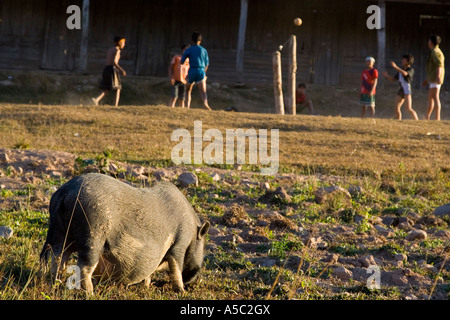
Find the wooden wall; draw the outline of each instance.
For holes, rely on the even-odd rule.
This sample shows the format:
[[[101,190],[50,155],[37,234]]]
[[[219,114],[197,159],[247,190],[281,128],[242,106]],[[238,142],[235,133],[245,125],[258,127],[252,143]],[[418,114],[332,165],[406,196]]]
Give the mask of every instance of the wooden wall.
[[[88,73],[99,73],[103,68],[106,50],[111,46],[113,37],[120,34],[127,37],[127,46],[122,55],[122,64],[130,74],[146,76],[166,76],[171,56],[179,51],[180,44],[190,42],[191,31],[198,30],[204,34],[203,45],[208,49],[211,62],[209,74],[210,81],[231,82],[236,81],[235,66],[237,38],[239,24],[240,0],[215,1],[199,0],[95,0],[90,2],[90,28],[88,46]],[[368,55],[377,56],[377,31],[366,29],[366,7],[379,1],[353,0],[250,0],[244,58],[244,80],[249,83],[270,83],[272,79],[272,53],[293,34],[297,35],[298,51],[298,81],[329,85],[344,84],[358,86],[361,71],[364,67],[364,58]],[[66,8],[71,4],[81,5],[82,0],[0,0],[0,68],[41,69],[73,71],[77,69],[81,31],[66,29]],[[388,1],[386,5],[387,49],[387,61],[394,59],[399,62],[402,53],[409,52],[416,56],[417,85],[424,76],[425,62],[428,51],[425,41],[430,33],[435,32],[442,36],[444,54],[450,55],[450,45],[445,42],[450,36],[449,5],[412,4]],[[293,26],[293,20],[296,16],[303,18],[303,25],[299,28]],[[287,70],[287,53],[283,52],[283,69]],[[425,16],[435,17],[431,19],[422,18]]]

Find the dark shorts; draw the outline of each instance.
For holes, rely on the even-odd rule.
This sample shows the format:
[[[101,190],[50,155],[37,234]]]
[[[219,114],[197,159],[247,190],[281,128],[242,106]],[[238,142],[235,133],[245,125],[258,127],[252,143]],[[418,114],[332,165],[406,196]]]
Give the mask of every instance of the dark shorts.
[[[191,84],[201,82],[205,77],[206,76],[205,71],[204,69],[196,68],[190,68],[188,72],[188,83]]]
[[[411,94],[411,91],[408,92],[410,93],[405,93],[405,91],[403,87],[400,87],[399,92],[398,90],[397,94],[400,98],[404,99],[406,94]]]
[[[403,99],[405,98],[405,93],[403,89],[404,88],[400,88],[398,92],[397,91],[397,96],[398,96]]]
[[[117,69],[113,66],[105,66],[105,67],[102,74],[102,78],[100,82],[99,88],[102,90],[106,91],[117,90],[122,88],[120,75]]]
[[[172,87],[172,94],[173,98],[184,100],[185,98],[185,84],[180,81],[175,81],[174,85]]]

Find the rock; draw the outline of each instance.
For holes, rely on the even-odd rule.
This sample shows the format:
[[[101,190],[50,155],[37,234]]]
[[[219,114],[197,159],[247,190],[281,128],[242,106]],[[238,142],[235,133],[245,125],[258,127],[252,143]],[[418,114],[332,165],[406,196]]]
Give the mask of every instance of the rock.
[[[407,261],[407,255],[405,254],[395,254],[394,259],[397,261]]]
[[[0,238],[3,238],[8,239],[12,237],[14,232],[12,231],[14,230],[9,227],[5,226],[0,226]]]
[[[402,226],[405,227],[409,227],[413,225],[414,223],[414,221],[408,217],[399,217],[397,220],[397,227],[402,228]]]
[[[416,224],[412,226],[413,229],[417,229],[424,230],[426,229],[424,225],[422,224]]]
[[[421,230],[414,230],[410,232],[409,232],[405,238],[406,240],[410,241],[419,240],[423,240],[427,238],[427,234],[425,231]]]
[[[208,234],[212,236],[217,236],[221,234],[220,230],[219,229],[212,226],[211,226],[209,230]]]
[[[438,217],[432,215],[428,215],[423,217],[417,222],[419,223],[426,226],[431,227],[444,227],[446,226],[446,222],[442,219]]]
[[[305,240],[305,245],[307,244],[312,248],[322,249],[322,250],[327,248],[328,244],[319,236],[320,237],[308,237],[306,241]]]
[[[270,184],[267,182],[261,182],[260,184],[260,188],[263,190],[268,191],[266,190],[270,190]]]
[[[404,262],[402,261],[398,261],[397,260],[390,262],[390,264],[391,266],[396,268],[400,268],[404,267]]]
[[[10,161],[10,159],[7,153],[5,152],[1,152],[0,155],[0,163],[4,164],[8,164]]]
[[[408,286],[408,279],[403,269],[398,269],[393,271],[387,272],[382,272],[381,277],[381,282],[383,285],[394,286],[400,286],[398,287]]]
[[[374,259],[372,255],[368,256],[366,256],[358,258],[357,261],[360,262],[363,267],[368,268],[370,266],[372,266],[377,265],[377,264]]]
[[[184,172],[186,173],[182,173],[178,178],[177,181],[181,188],[182,187],[187,187],[191,185],[198,186],[198,178],[196,174],[191,172]]]
[[[341,196],[345,199],[349,201],[351,200],[351,195],[348,190],[345,189],[339,186],[332,186],[330,187],[323,187],[316,190],[315,195],[315,201],[320,204],[324,203],[328,200],[337,196]]]
[[[352,270],[353,277],[352,278],[357,281],[360,281],[366,283],[368,278],[370,277],[373,272],[374,271],[368,272],[369,271],[365,268],[357,267]]]
[[[380,235],[384,236],[385,237],[391,237],[395,234],[390,230],[385,228],[378,225],[375,225],[374,227]]]
[[[434,215],[439,217],[450,216],[450,203],[449,203],[435,209],[433,212]]]
[[[408,231],[412,229],[410,224],[409,223],[405,221],[406,222],[402,222],[397,225],[398,228],[404,230],[404,231]]]
[[[245,243],[241,243],[237,246],[239,251],[246,253],[252,253],[257,252],[258,248],[262,245],[260,243],[256,243],[246,242]]]
[[[437,268],[434,266],[430,264],[425,263],[425,264],[422,265],[422,268],[434,274],[438,274],[439,272],[438,268]]]
[[[312,264],[303,257],[299,255],[291,255],[287,257],[285,264],[285,268],[295,272],[299,271],[299,266],[301,271],[305,272],[310,269],[311,265]]]
[[[235,204],[227,211],[226,211],[222,217],[221,222],[225,225],[234,227],[235,226],[243,226],[247,225],[250,220],[250,219],[245,210],[242,206]]]
[[[437,231],[436,231],[434,235],[439,238],[450,239],[450,231],[446,230],[439,230]]]
[[[274,195],[276,197],[278,197],[288,203],[290,203],[292,202],[291,198],[284,188],[280,187],[279,187],[275,190]]]
[[[362,195],[364,191],[362,187],[358,186],[349,186],[349,188],[347,189],[351,196],[355,197],[356,196]]]
[[[218,245],[222,245],[226,243],[232,244],[237,246],[238,244],[243,243],[244,243],[244,241],[239,235],[233,234],[228,234],[230,235],[211,237],[212,238],[210,239]]]
[[[260,242],[266,243],[270,242],[269,238],[268,238],[265,236],[258,234],[257,235],[254,231],[248,230],[244,230],[240,235],[243,240],[249,242],[258,243],[262,243]]]
[[[354,267],[361,267],[361,263],[358,261],[352,258],[344,257],[339,257],[338,260],[339,263],[347,265],[350,265]]]
[[[326,257],[320,260],[323,262],[331,264],[335,264],[338,261],[339,257],[337,254],[332,253],[330,254]]]
[[[253,263],[258,267],[273,267],[276,265],[277,261],[276,259],[267,257],[269,258],[262,258],[256,259],[251,263]]]
[[[382,218],[382,223],[387,226],[394,226],[395,222],[396,222],[396,218],[395,217],[387,216]]]
[[[253,188],[253,187],[258,185],[258,183],[249,179],[242,179],[240,182],[240,184],[244,185],[249,188]]]
[[[288,193],[282,187],[278,187],[275,191],[270,191],[270,189],[266,189],[266,190],[265,194],[260,197],[259,197],[258,201],[260,202],[269,203],[278,203],[282,202],[286,203],[290,203],[293,201],[292,200]]]
[[[58,171],[53,171],[49,172],[50,177],[55,178],[60,178],[64,175],[60,172]]]
[[[163,171],[156,171],[152,173],[154,174],[153,175],[157,181],[161,181],[162,180],[166,177],[166,173]]]
[[[405,295],[404,300],[418,300],[418,297],[411,293],[407,293],[409,294]]]
[[[344,267],[334,267],[332,270],[334,276],[339,279],[346,281],[350,280],[351,279],[353,275],[352,272]]]
[[[209,176],[211,177],[213,181],[219,181],[221,180],[221,176],[217,173],[214,173]]]
[[[259,226],[261,221],[266,221],[269,229],[273,230],[284,231],[288,230],[292,232],[298,232],[299,228],[299,225],[297,221],[287,218],[280,214],[279,212],[270,210],[266,210],[257,218]]]

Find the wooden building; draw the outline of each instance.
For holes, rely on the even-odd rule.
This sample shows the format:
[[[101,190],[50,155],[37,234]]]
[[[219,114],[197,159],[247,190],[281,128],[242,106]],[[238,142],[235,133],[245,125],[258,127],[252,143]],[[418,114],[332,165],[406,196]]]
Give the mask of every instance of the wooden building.
[[[205,35],[203,45],[208,49],[211,59],[209,78],[213,81],[234,83],[238,80],[239,65],[243,68],[243,81],[250,83],[272,82],[272,53],[293,34],[297,35],[298,51],[298,80],[310,83],[334,85],[341,84],[357,85],[366,55],[372,55],[377,59],[384,54],[386,58],[376,62],[379,67],[391,60],[400,61],[402,53],[412,53],[416,58],[416,86],[424,79],[426,58],[428,54],[427,39],[431,33],[440,34],[443,40],[441,47],[444,53],[450,57],[450,0],[313,0],[229,0],[225,1],[191,0],[21,0],[1,0],[0,5],[0,68],[31,70],[42,69],[64,71],[100,72],[103,67],[107,48],[111,46],[113,37],[119,34],[127,37],[127,46],[122,55],[122,64],[129,73],[140,76],[166,76],[170,57],[178,51],[182,43],[189,42],[192,31],[199,30]],[[366,11],[369,5],[380,5],[385,11],[385,27],[381,30],[369,30],[365,24],[370,15]],[[68,5],[77,5],[85,10],[82,30],[69,30],[65,23],[69,16],[66,12]],[[293,20],[296,16],[303,18],[303,24],[300,28],[293,25]],[[237,57],[242,57],[242,64],[237,63]],[[446,87],[450,87],[450,81],[447,77]],[[288,55],[283,53],[284,62]]]

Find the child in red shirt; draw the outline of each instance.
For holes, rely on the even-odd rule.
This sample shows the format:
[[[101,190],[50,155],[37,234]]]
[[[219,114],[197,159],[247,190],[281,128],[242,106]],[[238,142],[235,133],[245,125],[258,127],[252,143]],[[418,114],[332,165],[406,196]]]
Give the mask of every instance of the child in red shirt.
[[[171,82],[173,99],[171,103],[171,107],[174,108],[176,103],[177,99],[180,99],[181,103],[181,107],[184,108],[185,106],[185,95],[186,77],[188,73],[189,67],[189,61],[187,58],[184,64],[181,64],[182,55],[175,55],[172,60],[169,69],[169,77]],[[188,47],[188,45],[184,44],[181,49],[183,54]]]
[[[300,83],[296,91],[296,113],[298,114],[302,112],[305,108],[308,108],[310,114],[313,115],[314,113],[314,109],[312,101],[307,99],[305,94],[306,86],[304,83]]]
[[[374,117],[375,115],[375,100],[376,88],[378,80],[378,71],[374,68],[375,60],[373,57],[366,57],[366,64],[367,68],[362,72],[361,81],[360,99],[360,103],[362,107],[362,113],[361,117],[364,118],[365,114],[367,108],[370,108],[371,116]]]

